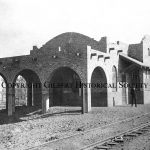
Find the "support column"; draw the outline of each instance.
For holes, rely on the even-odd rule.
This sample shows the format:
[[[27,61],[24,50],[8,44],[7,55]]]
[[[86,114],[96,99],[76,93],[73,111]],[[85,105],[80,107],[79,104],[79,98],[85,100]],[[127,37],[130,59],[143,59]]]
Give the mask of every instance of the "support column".
[[[32,82],[32,89],[31,87],[32,93],[32,106],[34,106],[34,93],[35,95],[34,91],[35,93],[33,84]]]
[[[27,92],[27,106],[32,106],[32,88],[30,87],[28,87]]]
[[[12,88],[12,110],[14,114],[15,112],[15,88]]]
[[[122,87],[122,105],[126,105],[127,101],[126,103],[126,88],[124,87]],[[123,73],[122,76],[122,82],[125,83],[126,83],[126,74]]]
[[[8,87],[6,85],[6,110],[8,113]]]
[[[87,87],[86,89],[83,85],[82,90],[82,114],[87,113],[89,112],[90,108],[88,106],[88,99],[89,101],[88,96]]]
[[[126,89],[126,94],[127,104],[129,104],[130,95],[130,91],[129,87],[127,88]],[[126,76],[126,80],[129,85],[130,83],[130,76],[127,72]]]
[[[8,88],[7,96],[6,96],[8,99],[8,116],[12,116],[14,111],[14,104],[13,106],[14,96],[15,94],[13,88]]]
[[[35,106],[41,106],[42,104],[42,100],[41,102],[42,96],[41,90],[42,86],[40,82],[40,84],[35,84],[37,83],[33,84],[32,89],[32,103],[33,101],[32,105]]]
[[[43,89],[42,92],[42,112],[43,114],[47,112],[49,108],[49,94],[47,90],[45,89]]]
[[[49,88],[49,107],[52,107],[53,105],[53,88]]]

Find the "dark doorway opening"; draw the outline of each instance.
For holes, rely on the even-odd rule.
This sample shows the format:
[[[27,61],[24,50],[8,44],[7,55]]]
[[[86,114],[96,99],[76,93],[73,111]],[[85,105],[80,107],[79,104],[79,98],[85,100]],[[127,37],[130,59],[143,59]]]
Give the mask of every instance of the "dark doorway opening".
[[[60,68],[59,68],[55,71],[54,72],[52,78],[50,82],[51,85],[55,85],[52,87],[50,87],[50,95],[52,98],[52,102],[50,102],[50,105],[53,106],[80,106],[82,105],[81,94],[81,90],[80,85],[79,87],[81,81],[80,78],[77,73],[73,70],[67,67],[62,67]]]
[[[100,67],[96,67],[93,72],[92,74],[91,81],[91,85],[94,85],[91,88],[91,106],[94,107],[103,107],[107,106],[107,81],[106,76],[104,70]],[[102,86],[97,86],[100,85]]]

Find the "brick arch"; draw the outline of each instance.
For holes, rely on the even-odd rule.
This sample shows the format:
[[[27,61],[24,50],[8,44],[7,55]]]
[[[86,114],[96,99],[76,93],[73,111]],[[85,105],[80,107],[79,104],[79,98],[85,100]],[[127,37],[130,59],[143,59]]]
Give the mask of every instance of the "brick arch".
[[[34,70],[28,69],[21,69],[23,70],[19,70],[15,75],[13,79],[13,83],[15,83],[18,76],[20,75],[25,79],[28,86],[27,87],[27,105],[30,106],[40,106],[41,108],[42,100],[42,85],[39,75]]]
[[[77,82],[83,82],[80,80],[82,80],[80,76],[81,76],[81,72],[79,75],[77,72],[77,70],[74,70],[76,69],[67,65],[62,65],[58,67],[57,66],[55,70],[53,67],[53,71],[50,75],[48,82],[50,82],[50,84],[61,83],[65,86],[66,82],[69,85],[71,85],[71,87],[60,87],[55,88],[53,87],[49,88],[49,99],[51,100],[49,104],[53,106],[82,106],[82,102],[80,92],[81,92],[81,88],[79,87],[77,87]]]
[[[18,69],[11,73],[12,79],[11,79],[13,83],[15,81],[17,76],[22,72],[24,72],[26,70],[30,71],[31,72],[32,72],[37,75],[40,81],[42,81],[39,71],[34,69],[35,68],[29,67],[25,68]]]
[[[7,77],[2,73],[0,73],[0,76],[4,79],[5,83],[8,83]]]
[[[13,82],[15,81],[18,76],[19,75],[23,75],[24,73],[25,76],[30,75],[28,76],[32,75],[28,73],[32,73],[38,77],[40,81],[41,81],[40,77],[37,71],[36,71],[32,69],[24,68],[25,69],[18,70],[18,71],[14,73]]]
[[[96,88],[91,88],[91,106],[96,107],[108,106],[108,89],[104,86],[107,86],[108,82],[105,70],[102,67],[98,66],[94,68],[91,75],[91,84],[97,85]],[[99,84],[103,87],[100,87],[96,84]]]
[[[52,79],[53,75],[57,69],[64,67],[67,67],[73,70],[80,78],[81,82],[84,82],[82,83],[86,82],[86,78],[83,72],[82,73],[82,69],[78,66],[74,64],[64,63],[57,63],[57,64],[53,66],[51,70],[48,70],[47,74],[46,81],[50,81]]]

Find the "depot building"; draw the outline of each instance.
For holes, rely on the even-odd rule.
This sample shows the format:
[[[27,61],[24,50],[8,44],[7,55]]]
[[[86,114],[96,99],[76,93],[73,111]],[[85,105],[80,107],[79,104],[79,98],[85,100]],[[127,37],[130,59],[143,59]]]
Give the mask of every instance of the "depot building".
[[[42,86],[33,86],[27,87],[27,106],[37,106],[41,107],[43,113],[45,113],[54,106],[80,106],[83,114],[91,111],[92,107],[110,107],[118,105],[127,105],[131,103],[130,86],[119,88],[120,84],[119,83],[125,84],[150,83],[150,38],[147,34],[138,44],[128,44],[118,41],[114,43],[110,43],[107,37],[103,37],[98,41],[95,40],[87,36],[77,33],[70,32],[58,35],[46,43],[41,47],[34,46],[29,55],[16,56],[14,57],[0,58],[0,74],[6,83],[15,84],[18,76],[20,75],[25,79],[27,84],[35,85],[37,83]],[[15,86],[6,86],[6,107],[9,117],[15,112]],[[137,104],[150,104],[150,91],[149,86],[140,86],[136,88],[137,98]],[[76,83],[84,84],[88,83],[93,84],[97,84],[99,83],[107,85],[114,85],[110,87],[103,86],[100,88],[96,88],[92,86],[70,86],[66,87],[62,86],[56,88],[44,86],[44,83],[66,83],[70,85],[76,85]]]

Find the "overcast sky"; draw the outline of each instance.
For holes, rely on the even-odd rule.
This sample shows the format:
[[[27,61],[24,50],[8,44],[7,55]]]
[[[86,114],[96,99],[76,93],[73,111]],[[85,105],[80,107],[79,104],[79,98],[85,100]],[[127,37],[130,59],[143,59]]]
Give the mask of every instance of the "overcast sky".
[[[107,36],[111,41],[115,41],[119,40],[128,43],[137,43],[141,41],[142,37],[146,34],[150,34],[150,0],[0,0],[0,57],[13,56],[15,55],[28,54],[34,44],[39,47],[46,43],[47,41],[60,34],[66,32],[76,32],[84,34],[94,39],[99,40],[103,36]]]

